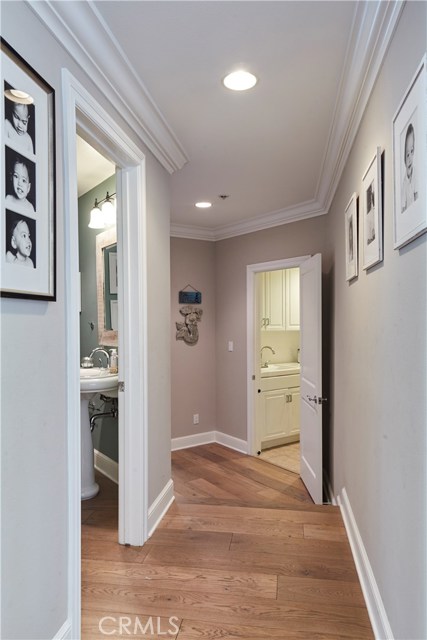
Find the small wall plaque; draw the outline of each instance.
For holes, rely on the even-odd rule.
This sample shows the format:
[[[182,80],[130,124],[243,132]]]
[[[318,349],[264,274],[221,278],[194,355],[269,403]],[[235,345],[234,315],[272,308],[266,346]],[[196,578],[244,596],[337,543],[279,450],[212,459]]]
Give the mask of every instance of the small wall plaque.
[[[192,285],[187,285],[184,289],[179,292],[179,304],[201,304],[202,298],[202,294],[191,286]],[[186,289],[191,287],[192,291],[186,291]]]

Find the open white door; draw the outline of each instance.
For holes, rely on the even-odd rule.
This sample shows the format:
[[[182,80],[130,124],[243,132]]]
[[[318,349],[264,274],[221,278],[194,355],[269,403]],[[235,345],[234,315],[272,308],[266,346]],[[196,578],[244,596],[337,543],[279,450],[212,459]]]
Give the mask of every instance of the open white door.
[[[321,284],[321,255],[317,254],[300,264],[300,292],[301,326],[300,344],[301,350],[301,423],[300,427],[301,455],[301,477],[315,503],[322,504],[323,500],[322,427],[322,311]]]

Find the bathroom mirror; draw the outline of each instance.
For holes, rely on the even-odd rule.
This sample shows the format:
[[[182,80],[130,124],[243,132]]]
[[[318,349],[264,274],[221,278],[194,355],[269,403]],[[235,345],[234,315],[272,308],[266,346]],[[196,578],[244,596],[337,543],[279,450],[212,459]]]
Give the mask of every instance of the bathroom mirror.
[[[115,226],[97,235],[96,240],[96,264],[97,286],[98,328],[98,345],[118,347],[117,316],[117,245],[116,228]]]

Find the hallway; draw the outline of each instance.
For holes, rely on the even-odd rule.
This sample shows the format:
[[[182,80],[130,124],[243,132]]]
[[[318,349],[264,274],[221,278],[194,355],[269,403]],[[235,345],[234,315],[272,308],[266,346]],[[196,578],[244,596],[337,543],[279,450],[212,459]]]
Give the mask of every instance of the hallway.
[[[345,637],[362,640],[373,635],[340,513],[337,507],[313,505],[300,479],[295,475],[261,460],[246,456],[218,445],[212,444],[174,452],[172,456],[176,500],[153,535],[143,548],[127,548],[117,544],[117,487],[102,476],[100,496],[82,504],[82,639],[89,640],[113,635],[120,636],[118,625],[122,624],[122,635],[137,638],[169,637],[184,640],[224,638],[246,640],[289,638],[331,640]]]

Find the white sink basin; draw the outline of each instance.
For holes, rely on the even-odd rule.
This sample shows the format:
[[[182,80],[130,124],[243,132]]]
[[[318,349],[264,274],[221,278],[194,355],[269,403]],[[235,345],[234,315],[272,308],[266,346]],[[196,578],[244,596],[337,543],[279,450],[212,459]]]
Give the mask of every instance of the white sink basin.
[[[291,362],[289,363],[269,363],[267,367],[261,367],[261,377],[268,377],[284,375],[300,374],[300,364],[296,362]]]
[[[80,368],[80,385],[81,393],[91,393],[89,394],[101,393],[106,396],[111,397],[117,397],[118,381],[118,374],[111,374],[108,369],[99,367],[94,367],[92,368]]]

